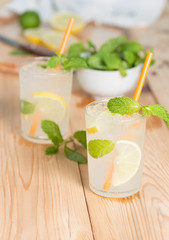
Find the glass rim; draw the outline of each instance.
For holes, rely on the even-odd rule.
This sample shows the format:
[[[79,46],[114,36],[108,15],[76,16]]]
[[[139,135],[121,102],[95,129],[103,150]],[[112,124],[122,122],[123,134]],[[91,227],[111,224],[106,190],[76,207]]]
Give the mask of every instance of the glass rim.
[[[56,76],[70,73],[74,73],[73,72],[72,68],[71,70],[57,70],[56,72],[52,73],[43,72],[41,73],[36,73],[29,70],[23,68],[23,66],[24,66],[29,63],[32,62],[34,62],[42,60],[47,60],[51,57],[39,56],[41,57],[37,57],[29,58],[19,63],[19,70],[22,69],[22,71],[23,71],[32,75],[38,75],[36,76],[41,75],[39,76],[43,75],[50,76]]]
[[[108,119],[114,122],[127,123],[125,124],[136,121],[143,119],[146,119],[146,115],[144,113],[142,114],[138,114],[138,116],[134,118],[130,119],[132,118],[124,119]],[[95,117],[94,114],[90,114],[87,112],[89,107],[96,104],[103,102],[107,102],[111,99],[113,98],[113,97],[111,98],[107,98],[99,100],[96,100],[92,102],[87,105],[86,104],[85,110],[85,114],[89,116],[90,117],[94,118]],[[100,119],[106,119],[103,116],[101,117],[98,118]],[[143,105],[141,104],[140,104],[141,106]]]

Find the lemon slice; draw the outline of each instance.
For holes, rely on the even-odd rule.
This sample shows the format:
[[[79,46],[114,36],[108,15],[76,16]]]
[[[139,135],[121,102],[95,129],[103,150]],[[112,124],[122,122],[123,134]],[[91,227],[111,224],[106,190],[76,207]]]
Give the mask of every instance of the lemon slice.
[[[58,13],[56,14],[55,14],[51,20],[51,22],[50,23],[53,28],[60,31],[65,32],[66,28],[70,18],[75,18],[75,21],[72,29],[72,33],[77,33],[79,32],[84,28],[85,24],[84,20],[79,16],[73,13]]]
[[[48,30],[45,28],[30,28],[32,29],[27,29],[23,31],[23,35],[28,41],[32,43],[39,44],[42,42],[41,37],[44,32]]]
[[[55,121],[57,123],[61,122],[65,118],[67,109],[67,105],[65,100],[62,97],[52,93],[48,92],[34,92],[33,97],[34,95],[36,106],[41,113],[43,119],[46,119]]]
[[[88,134],[93,134],[98,132],[98,129],[95,125],[94,127],[88,128],[86,130]]]
[[[131,141],[129,141],[121,140],[116,142],[114,150],[112,150],[116,152],[116,156],[114,162],[114,170],[112,180],[111,182],[113,187],[118,186],[127,182],[136,174],[140,166],[141,162],[141,151],[138,145],[135,143]]]
[[[44,32],[44,33],[41,38],[43,45],[50,49],[54,51],[57,51],[60,47],[64,34],[64,33],[53,31],[55,30],[52,30],[48,31]],[[70,36],[69,39],[67,46],[68,49],[70,45],[79,41],[78,40],[76,37],[72,36]]]

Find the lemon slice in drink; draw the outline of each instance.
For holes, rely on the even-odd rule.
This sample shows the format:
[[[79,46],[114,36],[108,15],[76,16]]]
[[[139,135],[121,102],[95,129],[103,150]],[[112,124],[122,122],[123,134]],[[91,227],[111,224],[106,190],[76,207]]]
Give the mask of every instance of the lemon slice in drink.
[[[141,162],[141,151],[138,145],[135,143],[131,141],[130,141],[121,140],[116,142],[115,147],[113,151],[117,151],[115,152],[117,153],[114,161],[114,170],[112,180],[112,186],[118,186],[127,182],[136,174],[140,166]]]
[[[34,94],[33,95],[35,100],[36,106],[41,113],[43,119],[52,120],[56,122],[57,123],[61,122],[65,118],[67,109],[67,105],[65,101],[61,96],[48,92],[34,92]]]
[[[77,14],[71,13],[59,13],[55,14],[51,20],[51,22],[50,23],[53,28],[60,31],[65,32],[66,28],[70,18],[75,18],[75,21],[72,29],[72,33],[77,33],[79,32],[84,28],[85,24],[84,20],[79,16]]]
[[[62,41],[64,34],[64,33],[53,31],[55,30],[51,30],[49,31],[45,31],[43,35],[41,36],[41,40],[44,46],[54,51],[57,51],[59,49],[62,42]],[[69,39],[68,43],[66,48],[68,49],[71,44],[78,42],[78,39],[76,37],[72,36],[70,36]]]
[[[89,134],[93,134],[98,132],[99,131],[97,127],[95,125],[94,127],[88,128],[86,128],[87,133]]]

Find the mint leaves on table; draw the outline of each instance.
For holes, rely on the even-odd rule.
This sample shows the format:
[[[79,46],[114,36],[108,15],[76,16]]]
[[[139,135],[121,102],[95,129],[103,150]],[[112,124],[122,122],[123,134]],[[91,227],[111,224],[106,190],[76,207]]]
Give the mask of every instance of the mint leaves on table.
[[[94,140],[90,140],[88,144],[88,151],[91,156],[96,159],[99,158],[100,158],[109,153],[114,149],[115,143],[109,140],[106,140],[96,139]]]
[[[60,146],[64,145],[64,152],[67,158],[76,162],[81,163],[86,163],[87,161],[86,157],[84,156],[80,153],[76,151],[76,150],[69,147],[68,146],[69,143],[73,143],[74,146],[75,144],[75,140],[76,140],[80,143],[86,148],[86,132],[84,131],[79,131],[75,132],[73,136],[66,140],[63,140],[59,127],[55,122],[48,120],[42,120],[41,123],[41,127],[42,129],[47,135],[54,145],[47,148],[45,152],[48,155],[56,154],[59,150]]]
[[[146,115],[148,116],[153,115],[159,117],[163,119],[169,128],[169,112],[162,106],[158,104],[153,104],[155,105],[143,106],[142,108],[142,112]]]
[[[33,113],[35,108],[35,104],[29,102],[24,100],[22,100],[20,101],[21,107],[21,112],[24,114],[29,114]]]
[[[138,102],[131,98],[123,96],[124,97],[116,97],[112,99],[109,100],[107,106],[110,112],[114,114],[127,115],[140,112],[144,114],[149,117],[151,115],[153,115],[162,118],[169,128],[169,113],[166,108],[158,104],[151,105],[147,106],[141,106]]]
[[[120,71],[120,73],[124,78],[127,74],[126,70],[135,67],[144,62],[147,52],[153,50],[145,50],[141,44],[137,42],[133,41],[129,41],[125,36],[110,39],[102,45],[101,45],[100,49],[97,49],[94,43],[89,40],[86,44],[80,42],[71,44],[66,55],[56,52],[56,56],[51,57],[47,62],[46,66],[44,65],[40,66],[43,68],[55,68],[59,65],[63,67],[63,69],[68,70],[72,69],[75,70],[82,69],[86,69],[86,68],[99,70],[110,71]],[[155,61],[154,59],[151,62],[151,66]]]

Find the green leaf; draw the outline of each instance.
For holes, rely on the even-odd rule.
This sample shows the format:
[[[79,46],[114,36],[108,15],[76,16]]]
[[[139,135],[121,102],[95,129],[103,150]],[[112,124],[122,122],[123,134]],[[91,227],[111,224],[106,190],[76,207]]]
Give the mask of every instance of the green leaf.
[[[100,50],[98,51],[111,53],[113,52],[123,43],[127,41],[127,38],[123,36],[122,37],[114,38],[109,40],[101,46]]]
[[[169,128],[169,113],[166,108],[158,104],[153,104],[155,105],[143,106],[142,109],[143,113],[148,116],[153,115],[159,117],[163,119]]]
[[[124,78],[127,74],[127,73],[125,69],[121,68],[120,69],[120,73]]]
[[[56,147],[58,148],[59,146],[59,138],[56,136],[55,136],[51,138],[51,140],[55,146]]]
[[[111,54],[112,53],[104,53],[103,55],[103,59],[105,63],[109,70],[119,70],[122,64],[122,61],[120,57],[115,53]]]
[[[86,133],[86,131],[76,131],[73,136],[73,137],[79,141],[85,148],[87,148]]]
[[[58,148],[54,146],[49,146],[51,147],[46,148],[45,153],[48,155],[56,154],[58,152]]]
[[[102,70],[106,70],[107,67],[105,65],[100,56],[95,54],[95,55],[90,56],[87,61],[88,64],[90,68],[95,69]]]
[[[143,50],[143,46],[139,43],[134,41],[130,41],[130,42],[125,43],[121,45],[120,50],[122,52],[127,51],[125,50],[130,51],[134,53],[137,53]]]
[[[100,158],[109,153],[114,149],[115,143],[109,140],[104,140],[97,139],[93,140],[90,140],[88,144],[88,151],[91,156],[91,157],[96,158],[94,159]]]
[[[69,57],[79,57],[82,52],[86,52],[87,50],[84,45],[83,43],[76,43],[74,44],[73,44],[69,47],[67,55]]]
[[[92,43],[89,39],[87,43],[89,47],[89,48],[93,50],[94,51],[96,51],[96,45],[95,47],[94,43]]]
[[[41,122],[41,126],[42,130],[46,133],[51,140],[55,137],[57,137],[58,138],[60,143],[64,142],[63,141],[63,138],[60,131],[59,127],[55,122],[48,120],[42,120]]]
[[[108,108],[112,113],[117,114],[125,115],[125,114],[129,115],[140,111],[141,107],[139,103],[135,100],[131,98],[123,96],[124,97],[116,97],[112,99],[109,100],[107,106]]]
[[[63,66],[65,70],[69,70],[71,69],[75,70],[83,68],[88,68],[86,61],[84,58],[77,57],[73,57],[64,62]]]
[[[139,64],[144,62],[144,58],[142,58],[138,55],[137,54],[135,61],[134,66],[138,66]]]
[[[40,68],[46,69],[48,67],[45,65],[38,64],[37,66],[42,67]]]
[[[24,114],[29,114],[33,113],[35,108],[35,104],[29,102],[24,100],[21,100],[20,104],[21,102],[21,112]]]
[[[68,147],[67,146],[65,143],[64,152],[67,158],[78,163],[86,163],[87,161],[86,157],[85,157],[80,153]]]
[[[24,50],[20,50],[22,49],[18,50],[14,50],[9,53],[12,55],[31,55],[32,53],[28,51]]]
[[[123,52],[124,58],[131,67],[134,63],[136,58],[134,53],[130,51],[127,50]]]
[[[59,62],[59,57],[58,56],[54,56],[50,58],[49,58],[46,64],[47,66],[47,68],[56,68]]]

